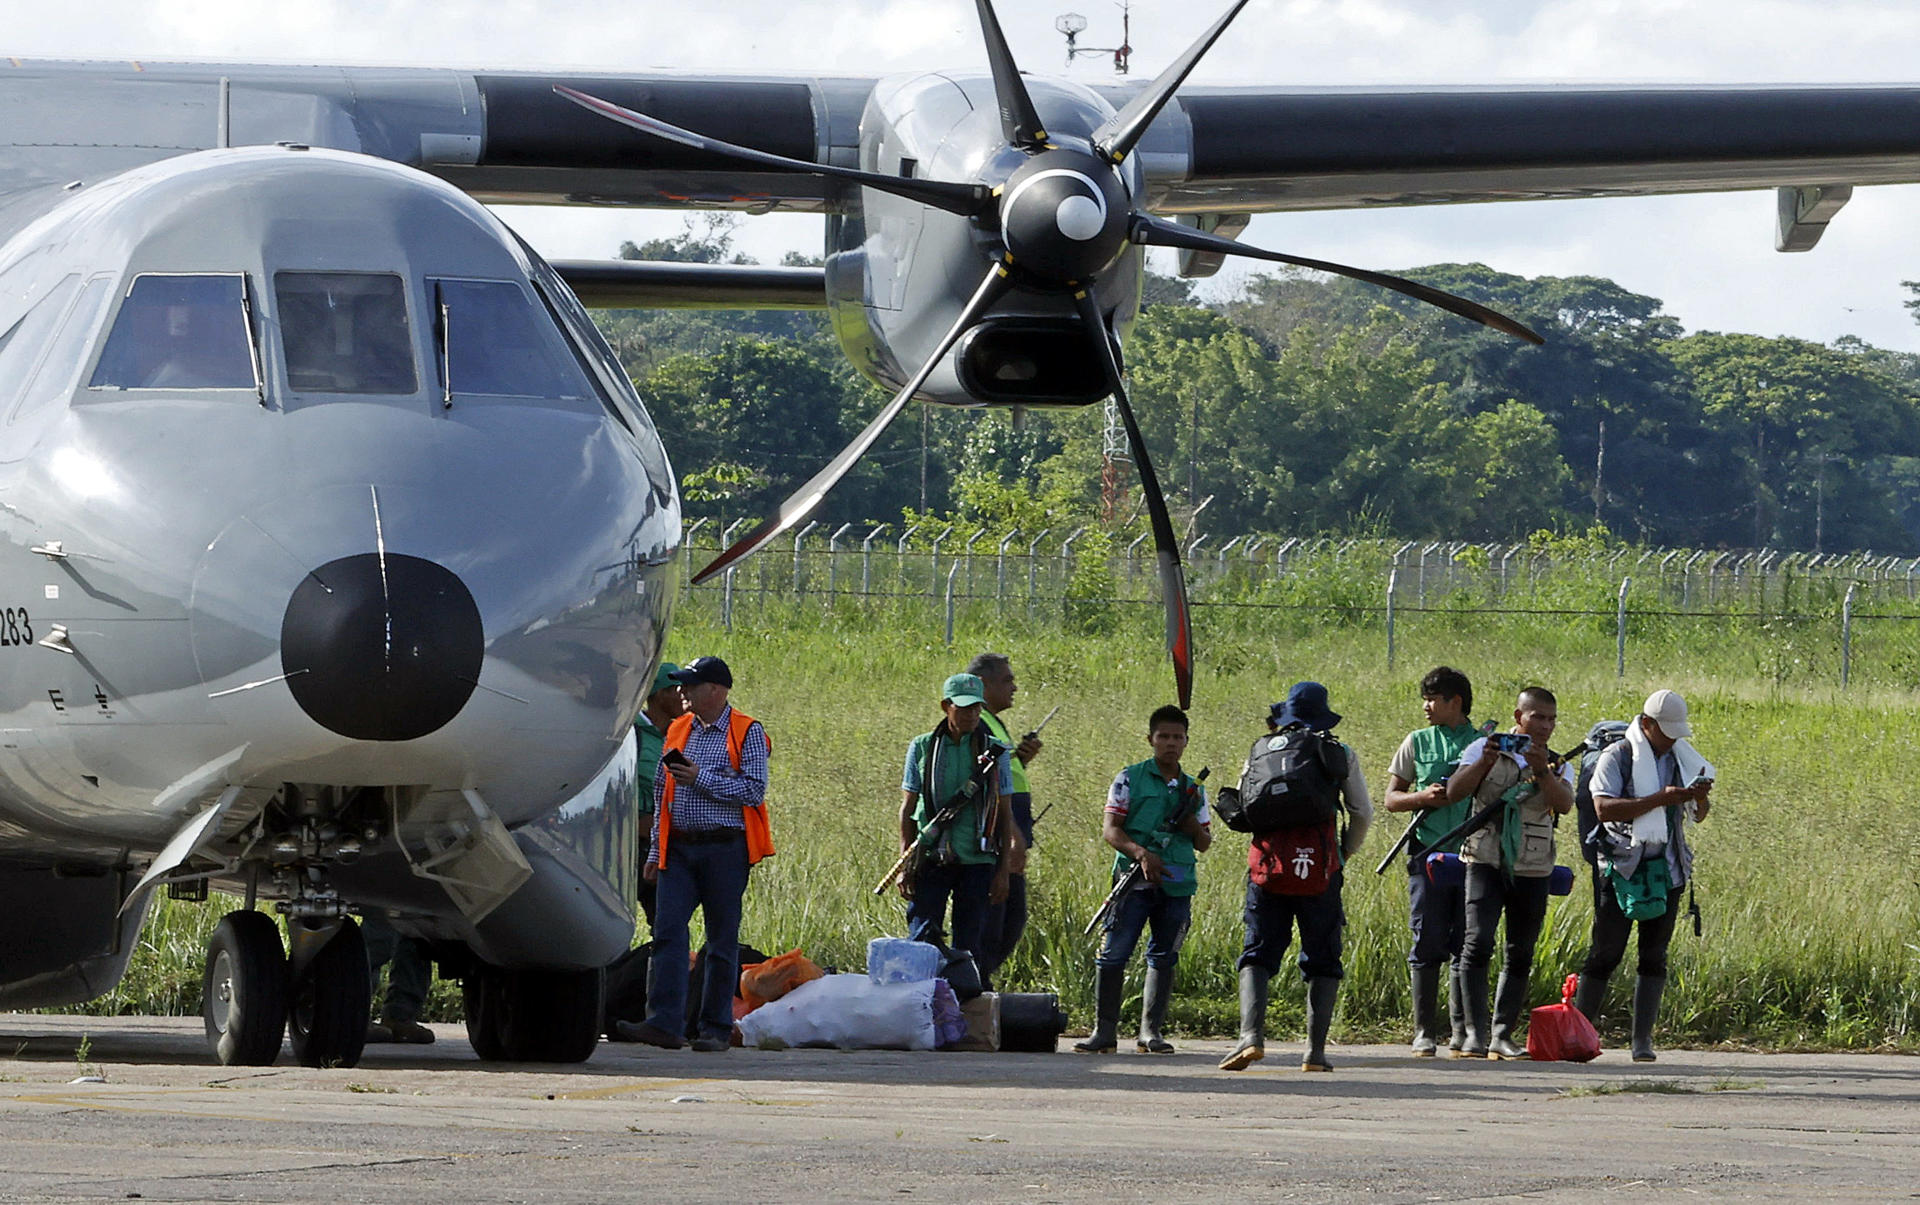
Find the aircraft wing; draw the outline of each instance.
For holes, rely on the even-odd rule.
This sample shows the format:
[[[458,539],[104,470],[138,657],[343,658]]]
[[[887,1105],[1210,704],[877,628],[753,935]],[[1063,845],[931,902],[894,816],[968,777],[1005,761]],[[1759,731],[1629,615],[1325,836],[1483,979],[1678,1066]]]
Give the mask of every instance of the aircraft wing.
[[[832,212],[846,206],[846,185],[798,175],[763,173],[615,126],[552,94],[559,82],[717,138],[800,159],[858,167],[860,122],[875,82],[868,78],[553,74],[417,69],[0,60],[0,236],[36,212],[34,196],[164,157],[219,145],[289,141],[359,151],[419,166],[490,202]],[[1407,88],[1387,89],[1192,87],[1164,110],[1137,150],[1148,174],[1148,205],[1165,214],[1219,215],[1293,210],[1788,187],[1810,191],[1800,208],[1812,215],[1824,187],[1920,181],[1920,86]],[[1100,88],[1118,105],[1141,85]]]

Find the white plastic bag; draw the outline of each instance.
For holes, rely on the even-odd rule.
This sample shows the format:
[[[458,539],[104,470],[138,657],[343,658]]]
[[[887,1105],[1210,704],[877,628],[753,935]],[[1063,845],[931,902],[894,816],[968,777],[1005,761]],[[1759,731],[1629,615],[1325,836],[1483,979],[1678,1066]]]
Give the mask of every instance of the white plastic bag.
[[[803,984],[779,1000],[763,1005],[738,1021],[744,1046],[755,1047],[821,1046],[844,1049],[885,1049],[934,1050],[936,1037],[932,1000],[935,980],[877,986],[864,974],[835,974]]]

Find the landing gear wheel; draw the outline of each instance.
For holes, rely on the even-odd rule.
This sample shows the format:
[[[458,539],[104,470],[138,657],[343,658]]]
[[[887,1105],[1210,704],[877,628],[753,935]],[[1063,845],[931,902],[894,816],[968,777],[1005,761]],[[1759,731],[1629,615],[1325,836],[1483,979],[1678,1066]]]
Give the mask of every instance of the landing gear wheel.
[[[363,1052],[371,1004],[371,982],[364,939],[357,923],[350,918],[344,920],[331,939],[315,953],[293,982],[288,1028],[296,1057],[303,1066],[351,1068],[357,1064]]]
[[[584,971],[511,971],[482,964],[462,982],[468,1037],[480,1059],[491,1061],[577,1063],[590,1059],[599,1041],[605,971],[598,968]]]
[[[288,969],[279,929],[270,916],[254,911],[234,911],[222,918],[210,938],[203,982],[203,1010],[207,1039],[214,1054],[223,1065],[270,1066],[278,1056],[288,1017]]]

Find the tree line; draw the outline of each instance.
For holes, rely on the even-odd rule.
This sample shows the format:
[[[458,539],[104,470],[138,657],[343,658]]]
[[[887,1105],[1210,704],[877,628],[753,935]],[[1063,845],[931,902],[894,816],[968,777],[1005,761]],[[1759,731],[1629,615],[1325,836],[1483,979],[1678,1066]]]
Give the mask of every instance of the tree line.
[[[1170,504],[1190,512],[1208,498],[1206,530],[1516,541],[1537,530],[1590,531],[1648,544],[1920,553],[1920,358],[1845,337],[1828,346],[1794,338],[1684,331],[1659,302],[1599,277],[1519,277],[1476,264],[1444,264],[1404,274],[1507,312],[1546,336],[1541,348],[1357,283],[1296,273],[1259,278],[1232,302],[1200,302],[1185,282],[1149,275],[1145,305],[1126,346],[1133,401]],[[763,514],[829,460],[884,404],[884,394],[847,365],[823,315],[809,312],[613,311],[600,319],[652,412],[681,478],[687,515],[726,519]],[[1112,527],[1142,523],[1132,475],[1102,498],[1104,410],[948,410],[905,415],[819,512],[831,522],[919,513],[1029,529],[1105,520]],[[724,218],[668,239],[621,247],[626,257],[738,263]]]

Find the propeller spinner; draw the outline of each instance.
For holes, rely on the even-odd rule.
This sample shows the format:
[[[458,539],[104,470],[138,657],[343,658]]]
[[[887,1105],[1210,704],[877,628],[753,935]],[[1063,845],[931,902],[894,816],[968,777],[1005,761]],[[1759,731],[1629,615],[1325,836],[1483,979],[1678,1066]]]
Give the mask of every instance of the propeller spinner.
[[[1002,251],[918,371],[845,449],[754,529],[693,575],[695,584],[708,579],[802,521],[876,442],[958,341],[1016,284],[1027,290],[1071,297],[1123,422],[1140,476],[1155,544],[1179,704],[1191,705],[1192,631],[1178,544],[1165,500],[1124,387],[1119,342],[1091,288],[1132,244],[1193,249],[1295,265],[1390,289],[1536,344],[1544,340],[1522,324],[1479,304],[1401,277],[1255,248],[1137,211],[1119,168],[1187,76],[1248,1],[1237,0],[1178,59],[1086,138],[1052,138],[1045,129],[988,0],[976,0],[1005,140],[1027,158],[996,188],[983,181],[955,182],[909,178],[786,158],[700,135],[564,86],[554,90],[585,108],[643,133],[765,168],[838,178],[967,218],[1000,242]]]

